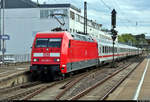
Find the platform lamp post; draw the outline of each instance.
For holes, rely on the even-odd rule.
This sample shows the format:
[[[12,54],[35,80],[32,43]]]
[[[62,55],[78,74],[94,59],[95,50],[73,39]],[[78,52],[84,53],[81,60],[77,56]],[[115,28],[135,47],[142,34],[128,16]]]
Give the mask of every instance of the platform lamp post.
[[[2,4],[2,0],[0,0],[0,36],[1,34],[1,14]],[[1,50],[1,38],[0,40],[0,52]]]
[[[87,3],[88,2],[84,1],[84,34],[87,35]]]
[[[115,41],[117,37],[117,31],[115,30],[116,26],[116,13],[117,13],[114,8],[111,13],[111,26],[112,26],[111,30],[113,43],[113,55],[112,66],[110,67],[114,68],[115,66],[114,52],[114,49]]]
[[[5,26],[4,22],[5,24],[4,20],[5,14],[4,16],[5,12],[5,0],[1,0],[4,2],[2,2],[3,4],[2,3],[3,9],[3,36],[4,34]],[[2,61],[4,65],[4,61],[5,51],[5,45],[4,47],[5,43],[5,40],[3,38],[2,43]]]

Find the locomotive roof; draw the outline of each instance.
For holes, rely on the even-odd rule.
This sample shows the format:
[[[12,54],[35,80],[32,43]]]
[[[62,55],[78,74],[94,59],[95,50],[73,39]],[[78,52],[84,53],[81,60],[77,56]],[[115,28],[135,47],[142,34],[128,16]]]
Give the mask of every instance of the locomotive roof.
[[[36,34],[41,34],[45,33],[49,34],[56,33],[63,33],[67,31],[58,31],[60,32],[56,31],[58,32],[53,31],[49,32],[51,31],[42,31],[44,32],[39,32]]]
[[[74,39],[75,40],[79,40],[83,41],[94,42],[94,39],[89,35],[85,35],[77,33],[71,33],[71,35]]]
[[[64,35],[68,36],[69,39],[74,39],[72,37],[68,32],[64,31],[56,32],[51,32],[48,31],[44,32],[39,32],[36,34],[36,38],[38,36],[42,36],[42,35],[46,37],[51,34],[57,34],[55,36],[58,34],[63,36]]]
[[[71,37],[75,40],[86,41],[90,42],[94,42],[93,38],[89,35],[85,35],[76,33],[72,33],[70,34],[70,33],[65,31],[53,32],[46,31],[44,32],[38,32],[37,35],[41,34],[39,35],[44,34],[55,34],[60,33],[58,34],[63,33],[61,34],[65,33],[69,35],[67,36],[71,35],[69,36],[73,36]]]

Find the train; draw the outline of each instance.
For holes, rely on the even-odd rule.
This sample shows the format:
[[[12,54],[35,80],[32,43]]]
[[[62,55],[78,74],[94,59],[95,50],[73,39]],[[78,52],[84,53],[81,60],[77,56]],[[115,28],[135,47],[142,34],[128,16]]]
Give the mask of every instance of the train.
[[[88,68],[94,66],[99,66],[105,63],[108,63],[112,61],[113,57],[113,54],[115,60],[119,60],[127,57],[139,55],[142,53],[142,49],[135,47],[115,42],[114,48],[114,55],[113,53],[113,48],[112,41],[104,39],[99,39],[91,37],[93,36],[75,33],[71,33],[66,31],[55,31],[53,32],[41,32],[37,33],[33,42],[31,54],[31,60],[30,71],[32,75],[32,78],[35,79],[39,76],[45,75],[49,78],[53,80],[57,80],[59,77],[63,77],[68,74],[76,71]]]

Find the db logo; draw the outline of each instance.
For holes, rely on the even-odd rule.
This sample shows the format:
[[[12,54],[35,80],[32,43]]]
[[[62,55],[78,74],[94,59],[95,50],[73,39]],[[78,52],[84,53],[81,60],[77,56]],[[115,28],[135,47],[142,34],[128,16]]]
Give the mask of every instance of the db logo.
[[[50,55],[50,53],[44,53],[45,58],[46,57],[49,57]]]

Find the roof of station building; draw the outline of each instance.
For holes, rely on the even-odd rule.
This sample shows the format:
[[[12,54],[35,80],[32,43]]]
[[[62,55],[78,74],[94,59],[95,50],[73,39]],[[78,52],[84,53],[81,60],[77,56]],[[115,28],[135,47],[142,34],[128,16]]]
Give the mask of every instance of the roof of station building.
[[[81,9],[78,8],[71,4],[37,4],[37,3],[30,0],[1,0],[1,5],[2,3],[1,7],[3,8],[3,4],[5,8],[6,9],[21,8],[71,8],[79,12],[81,12]],[[5,1],[5,3],[2,2]]]

